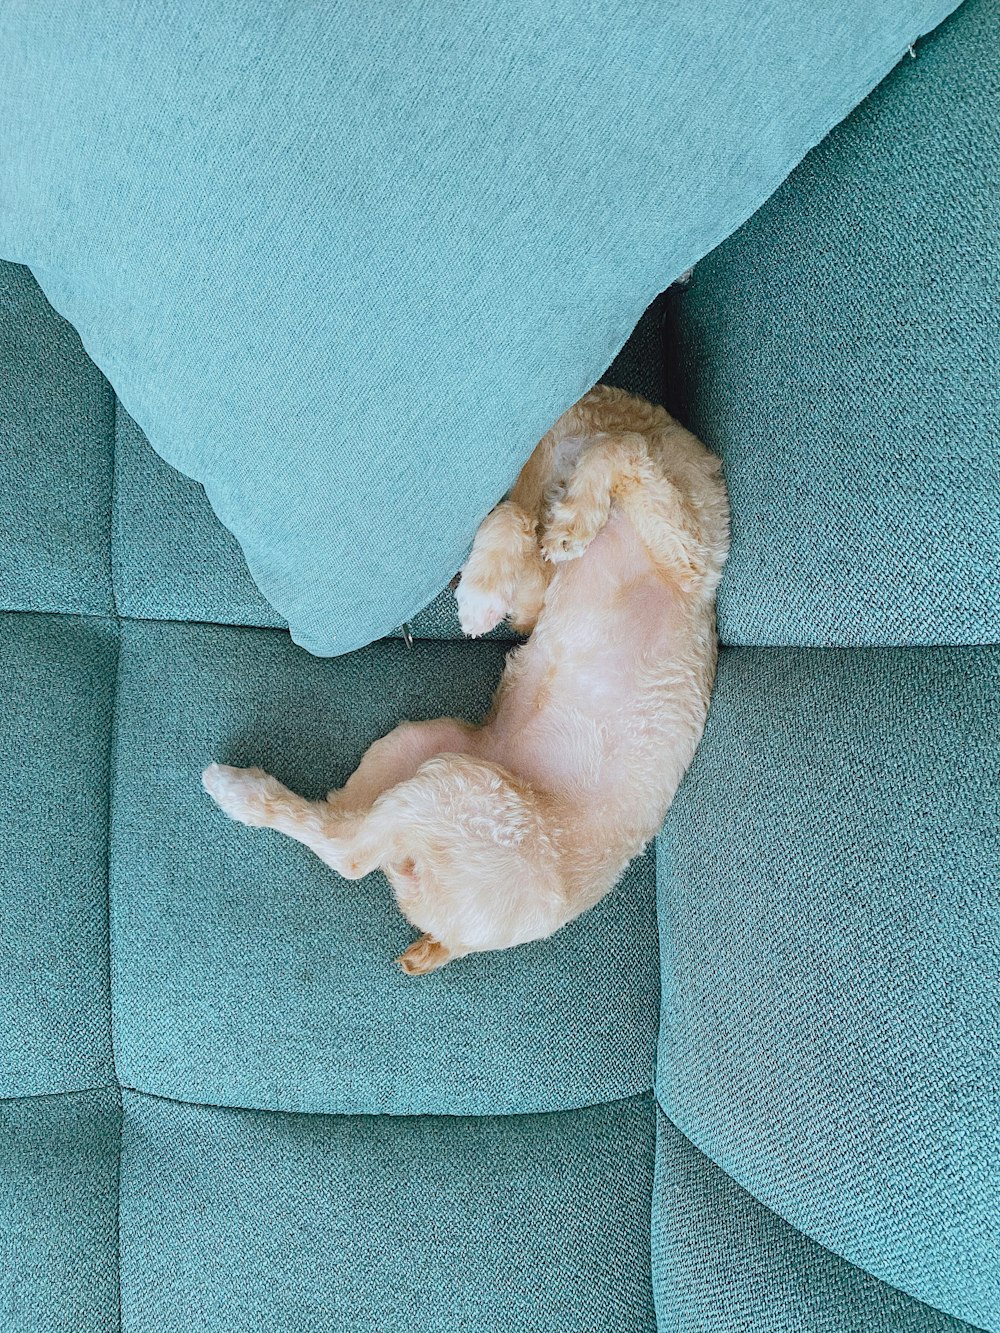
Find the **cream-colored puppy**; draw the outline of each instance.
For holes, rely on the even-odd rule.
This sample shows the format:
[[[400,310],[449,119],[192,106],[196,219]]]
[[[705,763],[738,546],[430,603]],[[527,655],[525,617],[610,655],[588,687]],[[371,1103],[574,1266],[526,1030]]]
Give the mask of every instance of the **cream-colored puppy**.
[[[401,725],[370,748],[346,785],[322,801],[306,801],[261,771],[213,765],[204,773],[204,785],[227,814],[249,825],[274,828],[302,842],[341,875],[353,879],[383,869],[408,920],[423,933],[398,960],[408,973],[425,973],[467,953],[506,948],[549,935],[601,900],[658,830],[703,730],[716,663],[714,598],[728,547],[728,506],[718,460],[663,410],[615,389],[598,386],[565,414],[535,449],[510,495],[482,523],[456,593],[463,631],[478,636],[507,618],[530,639],[510,654],[490,715],[479,729],[451,719]]]

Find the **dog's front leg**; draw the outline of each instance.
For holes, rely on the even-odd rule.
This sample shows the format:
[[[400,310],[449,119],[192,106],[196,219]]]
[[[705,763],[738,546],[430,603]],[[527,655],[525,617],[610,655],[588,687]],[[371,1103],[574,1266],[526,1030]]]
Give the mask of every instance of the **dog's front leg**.
[[[536,520],[527,510],[509,499],[496,507],[479,526],[468,561],[462,571],[456,594],[460,622],[464,635],[477,637],[490,631],[507,618],[517,632],[528,634],[532,630],[542,607],[550,574],[541,557],[536,536]]]
[[[543,526],[541,549],[546,560],[554,563],[578,559],[608,521],[613,501],[624,491],[633,489],[653,471],[644,437],[632,431],[593,437],[582,452],[561,496],[552,504]]]

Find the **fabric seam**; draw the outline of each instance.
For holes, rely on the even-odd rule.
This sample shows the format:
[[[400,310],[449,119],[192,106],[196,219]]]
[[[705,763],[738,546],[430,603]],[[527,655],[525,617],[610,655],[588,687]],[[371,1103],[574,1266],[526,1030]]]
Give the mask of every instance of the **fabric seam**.
[[[124,1104],[118,1072],[115,1044],[114,990],[115,970],[114,965],[112,893],[112,859],[118,736],[119,705],[124,637],[115,584],[115,551],[117,484],[118,397],[109,384],[112,404],[111,419],[111,467],[108,542],[108,565],[114,621],[116,626],[116,653],[107,757],[108,772],[106,836],[106,875],[105,890],[108,950],[108,1035],[112,1074],[119,1107],[115,1218],[117,1321],[118,1333],[122,1333],[124,1325],[122,1295],[122,1228],[121,1224],[122,1160],[124,1132]]]
[[[481,1112],[471,1111],[423,1111],[415,1112],[379,1110],[367,1111],[334,1110],[328,1111],[238,1105],[233,1103],[217,1103],[159,1093],[116,1081],[115,1086],[122,1092],[182,1106],[246,1114],[269,1116],[319,1117],[344,1119],[381,1118],[402,1121],[424,1119],[473,1120],[532,1118],[543,1116],[564,1115],[635,1102],[648,1101],[655,1107],[659,1106],[652,1086],[618,1097],[540,1110],[500,1111]]]
[[[965,1324],[971,1333],[991,1333],[988,1329],[970,1323],[963,1316],[930,1304],[925,1298],[876,1273],[833,1249],[803,1227],[794,1222],[758,1197],[754,1192],[725,1168],[692,1137],[674,1115],[666,1110],[658,1092],[654,1089],[653,1097],[656,1109],[705,1159],[758,1205],[787,1226],[835,1258],[876,1281],[911,1298],[927,1309]],[[659,1135],[657,1135],[657,1155],[659,1152]]]

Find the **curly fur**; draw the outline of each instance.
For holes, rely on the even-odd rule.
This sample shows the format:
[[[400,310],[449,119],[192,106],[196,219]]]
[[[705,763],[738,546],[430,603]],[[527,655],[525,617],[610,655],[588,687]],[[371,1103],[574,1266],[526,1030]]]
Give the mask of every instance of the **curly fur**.
[[[530,639],[510,654],[490,715],[480,729],[449,719],[401,726],[371,747],[345,787],[318,802],[306,801],[263,772],[212,765],[202,777],[206,788],[228,815],[249,825],[274,828],[303,842],[340,874],[353,879],[382,868],[406,917],[424,934],[398,960],[408,973],[425,973],[467,953],[505,948],[551,934],[602,898],[658,829],[698,743],[705,721],[716,662],[714,599],[728,548],[728,505],[718,460],[662,409],[618,390],[598,385],[563,416],[533,452],[510,495],[482,523],[456,593],[463,632],[479,636],[507,618]]]

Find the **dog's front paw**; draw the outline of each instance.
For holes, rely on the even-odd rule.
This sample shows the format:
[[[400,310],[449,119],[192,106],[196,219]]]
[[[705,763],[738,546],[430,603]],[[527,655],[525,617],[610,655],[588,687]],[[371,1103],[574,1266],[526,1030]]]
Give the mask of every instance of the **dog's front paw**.
[[[253,827],[265,827],[273,814],[273,800],[281,789],[276,780],[258,769],[242,769],[220,764],[212,764],[202,773],[202,782],[205,789],[225,813],[235,820]]]
[[[557,503],[552,509],[540,543],[543,557],[552,564],[578,559],[585,551],[600,529],[599,521],[588,523],[584,515],[568,505]]]
[[[477,637],[487,633],[503,621],[507,613],[507,608],[497,590],[463,575],[455,592],[461,629],[466,636]]]

